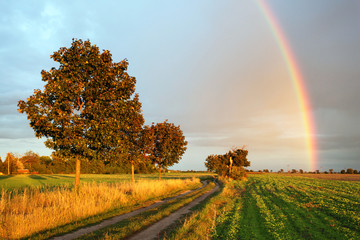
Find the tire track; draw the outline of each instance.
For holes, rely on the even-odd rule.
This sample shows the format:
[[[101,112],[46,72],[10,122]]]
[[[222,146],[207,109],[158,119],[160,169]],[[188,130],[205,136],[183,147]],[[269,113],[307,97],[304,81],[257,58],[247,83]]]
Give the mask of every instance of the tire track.
[[[208,183],[207,181],[204,181],[202,186],[196,189],[187,191],[181,194],[171,198],[168,198],[158,201],[150,206],[144,207],[128,213],[113,217],[109,219],[104,220],[99,223],[98,224],[87,227],[81,228],[72,232],[57,237],[51,238],[54,240],[70,240],[78,238],[82,236],[83,235],[88,234],[101,229],[115,224],[126,219],[137,215],[151,209],[159,206],[165,203],[170,201],[187,195],[193,192],[201,189],[205,187]]]
[[[219,185],[215,182],[216,186],[211,190],[202,195],[194,200],[192,202],[176,211],[152,225],[147,228],[146,229],[135,234],[131,237],[127,239],[132,240],[149,240],[158,239],[158,236],[160,232],[161,232],[173,224],[180,218],[184,215],[190,213],[190,209],[197,205],[204,200],[213,193],[219,189]]]

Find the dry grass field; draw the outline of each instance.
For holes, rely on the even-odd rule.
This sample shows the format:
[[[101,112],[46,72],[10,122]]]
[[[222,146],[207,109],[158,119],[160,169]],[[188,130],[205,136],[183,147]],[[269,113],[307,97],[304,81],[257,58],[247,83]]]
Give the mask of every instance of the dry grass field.
[[[68,187],[57,187],[50,189],[35,188],[16,190],[2,190],[0,204],[0,238],[10,239],[23,238],[47,229],[51,229],[92,216],[117,208],[127,209],[145,202],[168,196],[183,190],[197,187],[201,185],[200,180],[195,178],[191,179],[169,179],[160,181],[154,180],[142,180],[133,184],[129,182],[117,183],[83,183],[79,191],[75,191]]]

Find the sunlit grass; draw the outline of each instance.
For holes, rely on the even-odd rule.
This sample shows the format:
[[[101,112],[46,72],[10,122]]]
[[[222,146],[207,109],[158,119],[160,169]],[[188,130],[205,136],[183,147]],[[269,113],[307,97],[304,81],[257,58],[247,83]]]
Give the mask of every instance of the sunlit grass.
[[[210,183],[205,187],[195,191],[183,197],[172,200],[167,203],[130,218],[122,221],[116,224],[84,236],[78,239],[122,239],[128,237],[138,231],[140,231],[145,228],[152,224],[153,224],[167,216],[168,216],[175,211],[189,203],[206,192],[210,190],[215,187],[215,183]]]
[[[25,237],[37,232],[54,228],[117,208],[127,208],[148,201],[163,197],[175,192],[200,185],[199,179],[171,179],[162,181],[150,180],[141,180],[133,184],[128,181],[121,183],[83,183],[78,193],[71,188],[59,186],[50,190],[45,190],[41,188],[22,189],[21,191],[15,190],[2,190],[0,204],[0,236],[3,238],[18,238]]]
[[[38,175],[0,175],[0,189],[4,188],[10,190],[20,189],[32,187],[36,187],[49,188],[59,186],[67,186],[72,187],[74,184],[75,174],[40,174]],[[85,182],[90,183],[95,182],[100,183],[105,182],[110,183],[131,181],[131,174],[81,174],[81,182],[84,183]],[[207,178],[213,175],[208,173],[190,173],[163,173],[162,176],[163,179],[182,179],[195,177],[200,179]],[[136,174],[135,177],[136,180],[158,180],[158,173],[153,174]]]

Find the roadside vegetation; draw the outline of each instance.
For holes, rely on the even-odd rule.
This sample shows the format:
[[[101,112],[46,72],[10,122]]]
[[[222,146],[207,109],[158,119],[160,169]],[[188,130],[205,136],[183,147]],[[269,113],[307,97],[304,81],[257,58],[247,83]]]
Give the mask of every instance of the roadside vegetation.
[[[162,181],[150,180],[140,180],[134,184],[129,182],[117,183],[83,183],[77,191],[65,186],[54,187],[50,190],[46,188],[35,188],[18,190],[2,190],[0,204],[0,237],[6,239],[23,238],[45,230],[51,230],[44,234],[45,238],[63,232],[67,232],[79,227],[98,222],[102,219],[128,212],[140,207],[151,204],[155,200],[176,195],[185,190],[194,189],[202,185],[198,179],[167,179]]]

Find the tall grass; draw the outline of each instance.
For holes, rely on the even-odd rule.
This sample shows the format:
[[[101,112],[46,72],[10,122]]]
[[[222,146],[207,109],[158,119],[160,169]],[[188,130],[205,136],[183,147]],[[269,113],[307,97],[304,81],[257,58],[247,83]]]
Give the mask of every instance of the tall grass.
[[[164,196],[199,183],[199,179],[173,179],[160,181],[150,180],[140,181],[134,184],[129,182],[123,183],[87,183],[83,184],[78,192],[73,190],[68,187],[59,187],[50,191],[45,191],[38,189],[25,190],[21,192],[2,190],[0,202],[0,237],[9,239],[25,237],[40,231],[53,228],[79,220],[117,208],[122,208],[136,205],[136,204]]]

